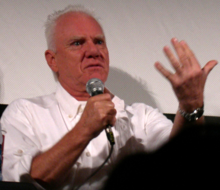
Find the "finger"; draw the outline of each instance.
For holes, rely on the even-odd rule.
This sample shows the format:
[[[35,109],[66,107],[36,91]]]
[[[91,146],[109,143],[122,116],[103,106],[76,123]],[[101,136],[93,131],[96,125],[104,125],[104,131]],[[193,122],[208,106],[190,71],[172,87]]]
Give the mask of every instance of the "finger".
[[[99,109],[99,112],[105,115],[105,114],[109,114],[112,115],[116,114],[115,105],[112,101],[97,101],[99,102],[95,102],[95,107],[98,111]]]
[[[90,97],[91,100],[96,101],[109,100],[111,100],[111,94],[107,93],[103,93],[105,94],[100,94]]]
[[[216,60],[212,60],[207,63],[206,64],[203,68],[203,70],[206,76],[208,76],[208,75],[210,72],[218,63]]]
[[[185,41],[181,41],[180,43],[185,52],[185,53],[189,60],[190,65],[194,67],[194,66],[198,67],[198,65],[200,69],[200,65],[196,57],[195,56],[195,55],[188,45]]]
[[[180,70],[181,66],[179,62],[176,58],[174,54],[172,52],[168,46],[165,46],[164,49],[164,51],[172,66],[176,71],[176,72],[180,72]]]
[[[108,115],[113,116],[115,116],[117,114],[117,110],[115,109],[111,109],[108,111]]]
[[[161,63],[157,62],[154,63],[156,64],[154,64],[157,70],[165,77],[170,81],[171,81],[172,77],[173,74],[162,66]]]
[[[106,117],[106,124],[103,125],[106,126],[110,126],[108,125],[113,126],[114,126],[116,122],[116,118],[111,116],[110,115],[107,119]]]
[[[105,86],[104,91],[104,93],[106,93],[110,94],[112,100],[114,98],[114,94],[112,94]]]
[[[184,55],[184,51],[177,38],[173,38],[172,37],[171,42],[178,56],[182,55],[183,53]]]
[[[188,56],[183,45],[182,44],[183,41],[179,42],[176,38],[172,38],[171,41],[174,48],[179,58],[180,62],[180,64],[184,67],[189,67],[191,64]]]

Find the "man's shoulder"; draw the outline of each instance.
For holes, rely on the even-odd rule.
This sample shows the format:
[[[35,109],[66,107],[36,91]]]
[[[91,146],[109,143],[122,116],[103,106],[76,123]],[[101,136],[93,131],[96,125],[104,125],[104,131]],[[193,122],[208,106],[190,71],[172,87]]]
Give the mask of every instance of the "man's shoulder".
[[[141,111],[148,112],[154,111],[158,112],[159,111],[158,108],[155,108],[142,102],[134,102],[130,104],[126,104],[125,100],[122,99],[117,96],[114,96],[113,102],[117,105],[118,108],[119,106],[118,107],[119,104],[121,108],[122,107],[126,110],[132,111],[134,112],[138,111],[137,112]]]
[[[129,105],[126,105],[127,109],[130,109],[138,111],[142,110],[146,112],[154,111],[158,111],[158,108],[154,108],[151,106],[141,102],[135,102]]]
[[[27,109],[36,107],[40,108],[46,108],[51,106],[55,104],[56,104],[55,93],[52,93],[52,94],[41,96],[30,98],[20,98],[13,101],[8,105],[5,111],[6,112],[12,112],[16,110],[27,110]]]
[[[135,102],[131,104],[126,104],[125,101],[116,96],[115,95],[114,100],[115,106],[118,112],[120,112],[124,110],[132,115],[136,117],[145,117],[149,119],[166,119],[162,113],[158,108],[155,108],[142,102]]]

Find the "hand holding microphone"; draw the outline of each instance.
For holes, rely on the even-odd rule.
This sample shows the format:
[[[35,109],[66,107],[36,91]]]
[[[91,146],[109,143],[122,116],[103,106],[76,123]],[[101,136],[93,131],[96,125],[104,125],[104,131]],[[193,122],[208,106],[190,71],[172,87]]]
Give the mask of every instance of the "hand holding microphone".
[[[89,94],[91,96],[95,96],[99,94],[103,94],[104,90],[104,85],[101,80],[96,78],[93,78],[89,80],[86,85],[86,90]],[[107,137],[109,141],[112,146],[115,144],[114,135],[113,133],[110,125],[107,125],[105,129]]]

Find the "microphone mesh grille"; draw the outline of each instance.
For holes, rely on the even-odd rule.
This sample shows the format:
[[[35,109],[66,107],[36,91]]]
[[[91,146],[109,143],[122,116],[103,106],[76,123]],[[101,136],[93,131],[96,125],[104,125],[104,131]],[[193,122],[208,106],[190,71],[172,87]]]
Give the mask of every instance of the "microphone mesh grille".
[[[97,95],[98,94],[102,94],[104,91],[104,86],[103,82],[99,79],[95,78],[93,78],[89,80],[86,85],[86,90],[90,95],[91,96]]]

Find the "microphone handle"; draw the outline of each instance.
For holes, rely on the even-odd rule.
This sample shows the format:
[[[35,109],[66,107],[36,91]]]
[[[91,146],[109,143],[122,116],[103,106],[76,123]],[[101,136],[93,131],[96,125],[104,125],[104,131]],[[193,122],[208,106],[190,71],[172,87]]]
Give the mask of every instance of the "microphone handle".
[[[99,79],[95,78],[93,78],[89,80],[86,85],[86,90],[89,94],[91,96],[95,96],[101,94],[103,94],[104,90],[104,86],[103,82]],[[106,134],[109,141],[112,147],[115,144],[114,135],[113,133],[110,125],[107,125],[105,129]]]
[[[106,134],[109,141],[112,146],[115,144],[114,135],[113,133],[110,125],[108,125],[105,129]]]

